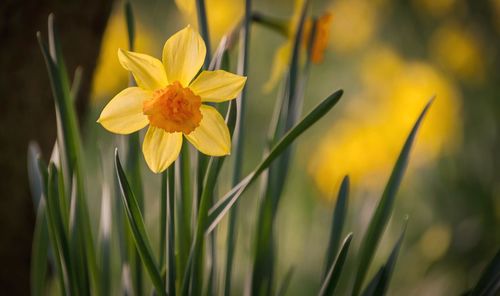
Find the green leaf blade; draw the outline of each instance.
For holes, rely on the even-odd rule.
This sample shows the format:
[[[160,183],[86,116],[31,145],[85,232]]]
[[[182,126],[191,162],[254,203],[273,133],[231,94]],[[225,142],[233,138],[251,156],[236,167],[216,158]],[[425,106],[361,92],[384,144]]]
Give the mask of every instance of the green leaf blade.
[[[404,227],[398,240],[394,246],[387,261],[380,269],[369,284],[365,290],[362,294],[364,296],[374,296],[385,295],[387,291],[392,274],[395,267],[396,262],[406,231],[408,218],[406,218],[404,223]]]
[[[333,93],[319,104],[308,114],[293,128],[284,136],[252,173],[251,173],[230,190],[226,195],[210,209],[209,213],[207,233],[208,232],[212,231],[220,222],[223,217],[231,208],[242,194],[257,178],[264,170],[268,168],[271,163],[284,151],[304,132],[332,109],[340,99],[344,91],[340,90]]]
[[[327,249],[325,264],[324,276],[326,277],[328,271],[328,267],[332,265],[340,246],[343,227],[345,223],[345,219],[347,215],[348,204],[349,188],[350,180],[348,176],[345,176],[342,181],[338,194],[334,211],[333,216],[328,248]]]
[[[111,273],[111,241],[112,219],[111,198],[110,193],[110,189],[105,182],[102,187],[101,212],[100,223],[99,230],[100,228],[99,239],[100,252],[101,290],[101,295],[111,295],[111,284],[112,280]]]
[[[500,249],[484,270],[478,282],[472,291],[470,295],[474,296],[478,296],[497,295],[500,291]]]
[[[49,242],[49,237],[46,213],[46,204],[45,199],[43,196],[39,199],[34,232],[33,239],[32,253],[31,272],[30,276],[31,278],[31,294],[34,296],[39,296],[44,295],[45,291],[44,292],[48,262]]]
[[[127,220],[131,228],[135,244],[138,250],[140,257],[146,268],[156,290],[161,295],[166,295],[163,281],[159,270],[154,258],[149,238],[147,234],[141,212],[136,199],[128,181],[126,177],[119,158],[117,149],[115,149],[115,167],[121,191],[122,200],[126,213]]]
[[[355,280],[352,294],[355,296],[359,295],[365,278],[376,250],[376,249],[390,217],[397,192],[409,160],[409,155],[418,130],[423,120],[433,101],[432,98],[426,105],[416,121],[405,142],[399,156],[374,214],[371,220],[361,245],[360,250],[359,261]]]
[[[47,216],[49,227],[49,233],[53,250],[58,261],[59,273],[60,280],[62,281],[62,287],[66,293],[70,293],[72,295],[78,295],[79,290],[77,285],[76,272],[73,268],[70,254],[71,252],[69,245],[67,233],[61,214],[60,199],[61,192],[60,191],[59,174],[55,165],[52,162],[49,166],[47,189],[48,196],[47,201]]]
[[[352,238],[352,233],[349,233],[344,240],[340,249],[340,251],[335,260],[332,264],[327,273],[325,277],[319,293],[318,295],[322,296],[333,295],[341,276],[343,267],[345,263],[350,245]]]
[[[82,148],[76,113],[63,56],[59,38],[54,23],[54,15],[50,14],[48,22],[49,45],[43,41],[40,32],[37,33],[37,38],[47,67],[55,104],[58,124],[58,140],[60,150],[62,176],[66,179],[64,183],[67,187],[65,191],[69,192],[73,185],[69,182],[69,178],[74,175],[77,183],[78,214],[76,216],[80,243],[83,244],[82,248],[85,252],[85,256],[87,271],[79,271],[79,273],[88,272],[91,282],[92,288],[92,292],[96,293],[99,286],[99,277],[91,227],[85,192],[83,167]]]

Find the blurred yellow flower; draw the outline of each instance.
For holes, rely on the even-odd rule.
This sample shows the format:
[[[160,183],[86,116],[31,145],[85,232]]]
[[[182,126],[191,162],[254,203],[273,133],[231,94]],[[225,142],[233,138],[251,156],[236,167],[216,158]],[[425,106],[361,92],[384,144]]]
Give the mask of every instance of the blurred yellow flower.
[[[128,40],[125,20],[123,10],[118,10],[113,13],[108,22],[103,38],[98,62],[93,79],[91,96],[93,103],[108,97],[128,83],[128,74],[121,70],[121,66],[115,57],[117,47],[127,48]],[[137,22],[136,30],[137,32],[135,46],[140,51],[148,52],[152,50],[153,43],[151,34]]]
[[[287,39],[285,43],[277,49],[274,58],[270,76],[264,87],[264,92],[269,92],[275,87],[286,71],[290,63],[293,47],[293,43],[300,19],[300,14],[304,0],[299,0],[295,2],[295,9],[288,26]],[[326,12],[317,19],[316,30],[311,50],[311,62],[318,64],[322,62],[324,58],[324,53],[328,45],[332,16],[331,12]],[[313,23],[313,19],[309,18],[305,21],[302,36],[302,46],[306,48],[310,39]]]
[[[452,232],[449,226],[444,224],[434,224],[428,229],[424,232],[419,242],[419,248],[422,255],[430,261],[435,261],[442,257],[446,252],[450,245],[452,236]]]
[[[441,17],[445,15],[451,11],[455,5],[457,1],[455,0],[414,0],[413,3],[416,8],[421,11],[435,17]]]
[[[376,1],[364,0],[341,0],[335,1],[331,8],[331,10],[335,12],[336,17],[331,26],[331,44],[336,52],[346,54],[360,48],[372,39],[376,32],[379,20],[378,15],[377,5]]]
[[[243,15],[243,1],[225,0],[205,0],[207,19],[210,32],[210,39],[214,45],[240,21]],[[175,0],[176,5],[186,19],[187,23],[196,24],[198,23],[196,4],[195,0]]]
[[[333,198],[342,177],[349,173],[354,184],[361,184],[370,190],[377,189],[387,180],[379,175],[389,173],[408,133],[422,108],[432,95],[436,93],[437,97],[421,129],[415,151],[412,157],[412,164],[419,166],[428,164],[438,157],[440,153],[453,147],[460,139],[460,98],[452,83],[441,73],[430,65],[422,62],[404,62],[391,48],[376,48],[362,60],[361,72],[364,88],[357,98],[349,101],[343,117],[336,121],[331,129],[319,144],[318,152],[313,157],[309,169],[318,187],[327,199]]]
[[[456,24],[448,24],[438,29],[433,35],[430,42],[430,52],[433,57],[448,70],[462,80],[469,82],[480,82],[484,80],[485,65],[483,47],[480,41],[473,33],[462,27]]]
[[[167,39],[163,49],[162,61],[146,55],[119,49],[118,54],[119,61],[124,68],[132,73],[139,87],[129,87],[118,94],[105,106],[98,120],[105,129],[118,134],[130,134],[149,125],[142,148],[145,159],[150,169],[157,174],[164,171],[179,155],[184,135],[198,150],[207,155],[220,156],[229,154],[231,143],[230,134],[224,120],[215,108],[201,103],[208,102],[218,103],[235,98],[241,91],[246,81],[244,77],[220,70],[214,71],[203,71],[195,78],[204,62],[206,54],[205,43],[199,34],[189,26]]]

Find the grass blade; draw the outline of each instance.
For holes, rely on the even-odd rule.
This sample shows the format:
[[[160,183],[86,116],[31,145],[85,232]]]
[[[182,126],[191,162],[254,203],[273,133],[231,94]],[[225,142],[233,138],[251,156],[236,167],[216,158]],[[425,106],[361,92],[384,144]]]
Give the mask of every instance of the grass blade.
[[[136,247],[156,290],[159,295],[166,295],[164,286],[158,266],[155,261],[149,238],[145,229],[144,221],[142,216],[136,199],[124,172],[120,162],[117,149],[115,149],[115,166],[122,195],[122,200],[127,216],[127,220],[129,223],[133,236]]]
[[[217,183],[217,178],[223,163],[224,157],[212,157],[209,162],[207,169],[207,174],[204,181],[203,190],[199,207],[198,217],[196,231],[192,247],[193,260],[192,281],[191,279],[192,287],[192,293],[198,296],[201,292],[203,280],[203,260],[204,240],[204,236],[208,214],[215,186]]]
[[[300,63],[300,56],[302,44],[302,40],[307,11],[309,6],[309,0],[305,0],[302,5],[299,22],[295,33],[290,65],[290,69],[287,80],[287,86],[288,90],[286,99],[288,108],[285,119],[285,132],[293,127],[299,118],[301,111],[303,96],[299,90],[299,79],[301,66]]]
[[[168,252],[166,248],[167,226],[167,207],[168,201],[167,203],[168,197],[168,172],[166,171],[161,174],[161,185],[160,208],[160,231],[159,238],[160,236],[159,245],[159,259],[160,265],[159,269],[162,270],[165,268],[165,264],[166,260],[165,257]]]
[[[101,286],[101,295],[111,295],[111,234],[112,222],[111,199],[109,186],[105,182],[102,189],[101,212],[100,223],[99,244],[100,248]]]
[[[81,294],[89,294],[89,280],[88,275],[89,271],[85,261],[85,252],[84,248],[85,244],[82,240],[82,234],[80,230],[79,220],[80,210],[79,212],[80,201],[77,197],[78,191],[78,182],[76,176],[73,176],[72,184],[70,194],[71,197],[70,201],[69,218],[69,246],[71,253],[71,258],[76,270],[76,275],[79,281]]]
[[[70,93],[73,100],[74,101],[76,101],[82,89],[82,83],[83,69],[80,65],[75,69],[74,74],[73,81],[72,81]]]
[[[245,86],[240,94],[236,99],[236,112],[234,112],[236,117],[234,131],[234,136],[233,140],[235,144],[234,153],[234,163],[232,181],[232,186],[236,185],[241,180],[243,157],[243,146],[245,109],[247,93],[247,87]],[[230,295],[234,254],[236,242],[236,223],[238,214],[236,206],[230,213],[227,234],[227,248],[224,278],[224,295]],[[248,72],[248,54],[250,43],[250,30],[252,6],[251,0],[245,0],[245,12],[241,31],[240,32],[240,49],[238,59],[238,67],[237,71],[239,75],[247,76]],[[235,104],[233,102],[231,106]]]
[[[408,163],[409,155],[418,130],[433,100],[432,98],[426,105],[415,123],[404,144],[381,198],[363,239],[360,249],[359,261],[352,294],[355,296],[359,295],[367,272],[381,237],[385,229],[391,214],[397,192]]]
[[[39,200],[34,232],[33,238],[31,270],[31,295],[36,296],[40,296],[45,294],[44,287],[45,289],[45,284],[48,261],[49,241],[49,237],[46,213],[46,204],[45,199],[42,194]]]
[[[144,214],[144,197],[141,170],[141,162],[142,158],[140,136],[140,130],[131,134],[127,138],[127,152],[125,162],[126,171],[129,178],[131,187],[133,191],[142,214]],[[127,254],[128,258],[127,259],[130,265],[133,282],[133,287],[135,290],[135,294],[139,295],[143,293],[143,274],[142,265],[139,259],[138,249],[128,247]],[[128,0],[124,2],[124,14],[126,25],[128,40],[128,47],[130,51],[135,51],[135,26],[133,10],[131,3]],[[137,86],[135,80],[131,72],[129,75],[129,87]],[[132,235],[128,228],[125,232],[129,242],[133,241]]]
[[[350,182],[348,176],[345,176],[341,184],[338,194],[334,211],[333,216],[328,248],[327,249],[325,264],[324,276],[323,279],[327,276],[328,268],[332,265],[340,246],[341,238],[344,224],[347,213],[348,206],[349,186]]]
[[[178,245],[177,268],[178,274],[182,275],[186,274],[186,268],[188,260],[191,243],[191,236],[192,232],[191,223],[191,214],[193,195],[192,197],[191,186],[189,147],[185,140],[182,146],[179,159],[175,162],[176,176],[179,182],[175,187],[177,200],[177,208],[176,213],[177,217],[178,236],[176,241]]]
[[[194,197],[193,200],[194,205],[193,210],[193,219],[196,220],[199,214],[199,210],[195,210],[200,207],[202,191],[203,191],[202,184],[206,173],[208,162],[208,157],[197,150],[194,165],[197,171],[195,178],[193,178]],[[206,55],[202,69],[203,70],[207,70],[210,66],[212,59],[211,43],[210,36],[210,32],[207,17],[207,13],[206,9],[205,0],[196,0],[195,2],[198,20],[198,26],[201,36],[204,41],[206,48]]]
[[[30,183],[36,211],[36,220],[33,238],[32,253],[32,257],[30,272],[31,294],[36,296],[45,294],[44,291],[47,268],[50,258],[54,264],[53,256],[49,258],[50,246],[49,227],[47,217],[47,212],[46,201],[48,178],[46,166],[41,157],[40,149],[36,143],[30,143],[28,155],[28,171]]]
[[[347,255],[352,238],[352,233],[349,233],[344,240],[341,247],[338,255],[334,262],[333,262],[326,275],[319,293],[320,296],[333,295],[336,287],[339,281],[343,267],[347,257]]]
[[[225,157],[211,157],[207,169],[207,173],[205,177],[198,216],[195,236],[191,248],[188,261],[183,280],[182,289],[182,295],[186,294],[190,281],[193,285],[193,292],[195,296],[201,287],[203,267],[202,260],[204,241],[204,235],[209,219],[208,214],[210,203],[213,199],[214,190],[217,183],[217,179],[223,164]],[[231,137],[234,132],[237,118],[236,113],[236,106],[231,101],[226,116],[226,121]]]
[[[135,24],[133,11],[132,6],[129,0],[124,1],[124,11],[127,29],[128,40],[128,44],[129,50],[134,51],[135,37]]]
[[[58,120],[60,124],[61,133],[58,141],[61,145],[61,158],[63,159],[62,168],[63,175],[67,177],[75,175],[78,183],[76,198],[78,198],[78,232],[81,237],[79,238],[85,253],[89,276],[91,280],[93,294],[97,293],[97,287],[99,287],[99,278],[88,209],[85,196],[84,176],[82,167],[83,163],[81,148],[82,147],[75,110],[70,90],[69,81],[62,54],[61,46],[59,40],[54,24],[54,16],[50,14],[48,23],[49,39],[49,46],[43,41],[39,32],[37,34],[38,41],[46,64],[51,84]],[[67,186],[67,193],[72,187],[71,182],[65,182]]]
[[[294,267],[291,267],[287,272],[280,286],[276,295],[278,296],[282,296],[286,295],[286,293],[290,285],[291,280],[293,276],[295,269]]]
[[[57,169],[52,162],[49,166],[48,181],[47,190],[48,194],[47,203],[47,214],[49,226],[49,233],[52,242],[52,246],[56,253],[56,257],[58,260],[60,278],[62,282],[65,293],[69,293],[72,295],[78,295],[77,281],[75,277],[75,273],[71,261],[69,244],[67,235],[61,214],[59,200],[60,202],[61,186],[59,182],[59,174]]]
[[[253,293],[258,293],[266,290],[265,294],[270,295],[273,288],[272,284],[274,281],[274,265],[275,265],[273,253],[274,243],[274,223],[282,191],[284,189],[292,152],[292,145],[290,145],[269,168],[269,173],[262,183],[262,200],[258,212],[255,246],[255,251],[253,263],[252,280],[252,289]],[[280,110],[277,124],[271,124],[271,129],[276,129],[269,132],[272,136],[270,143],[274,144],[277,139],[281,137],[294,126],[299,118],[301,112],[303,99],[303,94],[298,91],[298,81],[301,74],[301,66],[299,62],[305,20],[309,1],[307,0],[302,3],[299,21],[297,27],[291,29],[295,30],[289,71],[285,81],[285,89],[283,103],[275,105]],[[282,100],[279,96],[277,102]],[[277,114],[276,110],[273,114]],[[276,122],[272,119],[272,123]]]
[[[224,273],[224,284],[223,295],[230,295],[231,288],[233,260],[234,258],[234,252],[236,244],[236,225],[238,213],[236,206],[229,212],[229,219],[226,243],[227,249]],[[231,101],[228,110],[232,117],[228,117],[228,123],[233,123],[229,125],[231,134],[238,134],[238,132],[235,133],[236,130],[241,130],[241,120],[238,128],[236,128],[236,122],[238,122],[238,117],[241,118],[243,111],[240,104],[235,101]],[[235,165],[233,171],[233,178],[232,182],[235,186],[241,177],[241,160],[237,161],[235,159]],[[241,158],[241,154],[242,150],[236,148],[236,159]],[[240,138],[236,141],[236,145],[242,145],[242,139]],[[236,112],[240,109],[240,113]]]
[[[256,169],[235,186],[215,205],[209,210],[208,225],[207,232],[212,231],[220,222],[223,217],[231,208],[248,186],[252,184],[264,170],[268,168],[271,163],[298,137],[332,109],[342,96],[343,91],[339,90],[329,96],[318,105],[308,114],[292,129],[278,142],[264,160],[258,165]]]
[[[28,148],[28,155],[27,159],[28,171],[28,176],[30,187],[32,197],[35,211],[39,211],[39,202],[41,198],[44,193],[44,184],[46,184],[46,180],[44,181],[39,169],[38,162],[41,155],[41,151],[38,143],[34,142],[30,142]]]
[[[206,47],[206,56],[204,65],[204,69],[207,69],[211,60],[211,45],[208,24],[205,4],[205,0],[196,0],[196,4],[198,19],[198,25],[200,32],[201,35],[205,43]]]
[[[169,295],[175,295],[176,288],[175,285],[176,272],[175,267],[175,228],[174,205],[175,181],[174,168],[170,166],[162,175],[161,215],[160,228],[160,270],[165,270],[165,276],[166,288]]]
[[[167,211],[166,215],[167,221],[167,265],[166,263],[167,271],[167,277],[166,281],[167,285],[167,290],[170,295],[176,295],[176,276],[175,253],[175,218],[174,214],[175,200],[175,181],[174,168],[170,167],[167,171]]]
[[[469,295],[478,296],[482,296],[497,295],[500,291],[500,249],[482,273],[480,278],[477,284]]]
[[[228,48],[229,44],[228,35],[224,35],[221,39],[217,48],[213,56],[207,69],[208,70],[212,71],[216,70],[221,69],[223,63],[224,57],[227,53]]]
[[[76,171],[80,170],[79,162],[82,154],[81,149],[81,141],[78,127],[78,123],[68,75],[62,53],[62,50],[54,20],[54,15],[50,14],[48,20],[48,37],[49,41],[48,46],[41,40],[41,36],[38,32],[37,36],[48,70],[55,104],[58,127],[58,142],[61,149],[61,169],[65,177],[69,179]],[[67,192],[71,187],[70,181],[68,182]],[[79,87],[75,85],[75,90]]]
[[[406,218],[404,224],[402,232],[398,240],[393,248],[389,257],[386,263],[382,266],[373,279],[362,294],[364,296],[376,296],[385,295],[395,266],[396,262],[403,240],[407,228],[407,224],[408,218]]]
[[[234,151],[234,163],[232,181],[233,186],[237,184],[241,179],[244,148],[243,143],[245,129],[244,128],[247,91],[246,85],[231,107],[236,103],[236,112],[234,112],[236,117],[234,131],[234,136],[233,140],[235,144]],[[245,12],[241,31],[240,32],[240,49],[238,59],[238,67],[237,71],[239,75],[247,76],[248,72],[248,54],[250,43],[250,29],[252,6],[251,0],[245,0]],[[224,295],[230,295],[232,269],[233,265],[234,251],[236,243],[236,223],[238,214],[236,206],[230,213],[227,234],[227,248],[224,278]]]

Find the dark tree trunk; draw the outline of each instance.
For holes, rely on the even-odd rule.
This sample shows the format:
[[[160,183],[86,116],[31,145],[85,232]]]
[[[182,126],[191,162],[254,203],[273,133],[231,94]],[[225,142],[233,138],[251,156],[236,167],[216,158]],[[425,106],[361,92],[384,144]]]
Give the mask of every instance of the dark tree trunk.
[[[112,0],[75,0],[71,1],[55,0],[1,0],[0,5],[0,195],[0,289],[2,295],[28,295],[31,246],[34,218],[34,211],[28,187],[26,157],[27,145],[30,140],[35,140],[41,145],[43,156],[47,159],[55,139],[56,132],[54,108],[49,81],[44,62],[35,35],[38,30],[47,37],[47,20],[49,13],[54,12],[56,22],[62,41],[63,50],[70,76],[77,65],[81,65],[84,71],[80,98],[78,98],[78,113],[81,119],[87,105],[91,79],[94,70],[102,36],[112,5]]]

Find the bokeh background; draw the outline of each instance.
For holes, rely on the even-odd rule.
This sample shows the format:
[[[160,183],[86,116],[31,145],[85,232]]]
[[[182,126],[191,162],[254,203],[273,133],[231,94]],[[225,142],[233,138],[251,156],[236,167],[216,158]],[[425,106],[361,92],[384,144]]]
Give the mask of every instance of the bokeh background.
[[[500,0],[430,0],[337,0],[323,1],[313,0],[311,14],[317,17],[329,11],[332,15],[328,46],[322,63],[313,66],[306,90],[304,110],[308,110],[337,88],[345,89],[345,95],[332,112],[298,140],[289,178],[278,215],[278,278],[282,278],[290,266],[296,266],[289,294],[304,295],[319,285],[335,196],[342,177],[348,173],[352,182],[347,229],[354,232],[354,246],[358,245],[405,138],[421,109],[433,95],[436,99],[418,137],[390,224],[378,252],[379,258],[372,266],[377,267],[387,256],[402,227],[404,217],[409,214],[408,230],[390,290],[391,295],[456,295],[474,284],[479,273],[500,246]],[[55,121],[47,75],[35,39],[35,31],[44,29],[48,11],[54,11],[62,32],[63,47],[70,69],[84,65],[84,88],[77,101],[89,167],[97,172],[89,177],[89,184],[98,183],[101,169],[111,172],[111,150],[120,141],[94,122],[106,102],[127,85],[128,73],[120,67],[116,55],[117,47],[127,48],[126,30],[121,1],[76,1],[69,3],[54,1],[7,1],[1,3],[0,39],[6,46],[1,49],[0,109],[1,171],[0,225],[2,229],[0,283],[11,294],[24,294],[28,289],[31,239],[34,215],[26,179],[26,150],[30,138],[40,143],[44,156],[48,158],[55,135]],[[270,89],[263,86],[269,81],[276,50],[286,41],[284,37],[259,24],[253,24],[251,33],[244,171],[249,173],[261,158],[274,102],[279,86]],[[137,21],[137,51],[160,57],[163,41],[188,23],[196,26],[195,10],[166,0],[132,1]],[[244,196],[240,205],[246,209],[240,216],[234,289],[243,290],[251,261],[257,202],[256,188]],[[243,0],[206,0],[212,47],[237,23],[243,12]],[[144,165],[147,210],[146,221],[151,232],[158,228],[159,178],[148,171]],[[273,17],[288,19],[294,14],[294,0],[254,0],[253,9]],[[94,186],[95,197],[89,205],[97,218],[99,213],[99,186]],[[219,246],[224,249],[225,228],[222,224]],[[222,184],[221,194],[230,184]]]

